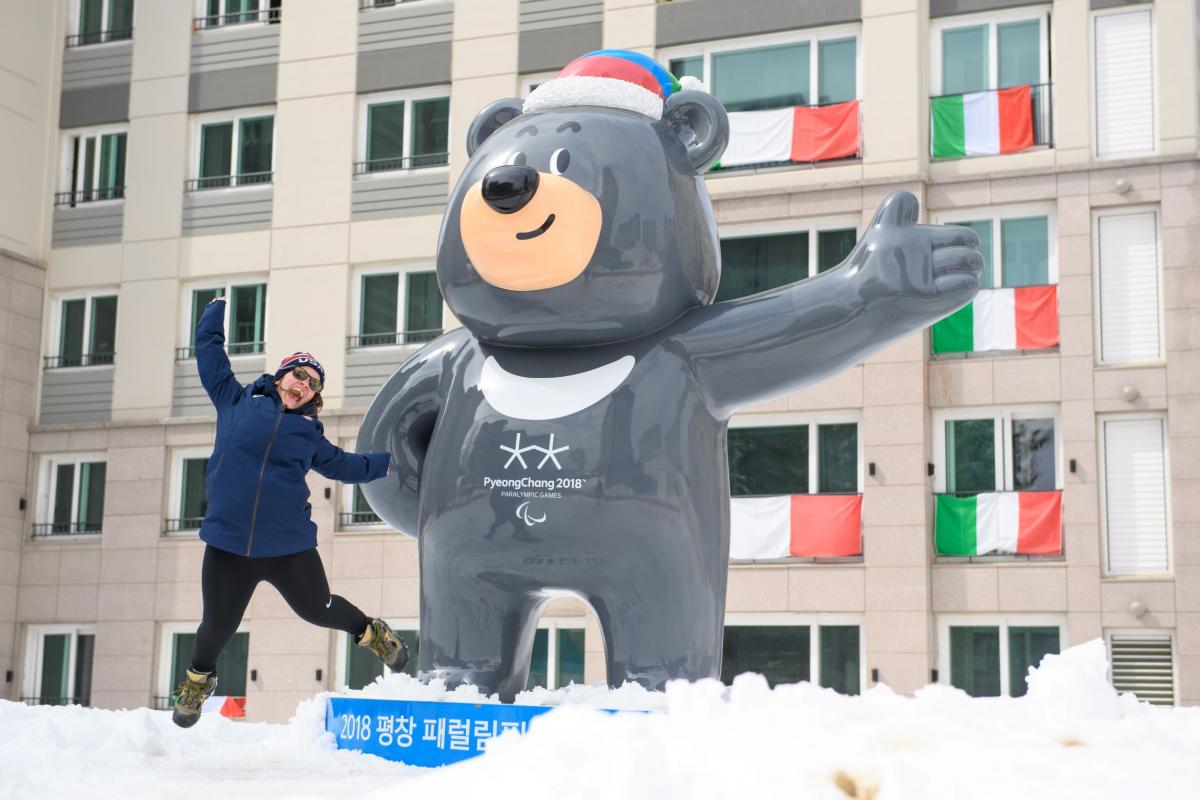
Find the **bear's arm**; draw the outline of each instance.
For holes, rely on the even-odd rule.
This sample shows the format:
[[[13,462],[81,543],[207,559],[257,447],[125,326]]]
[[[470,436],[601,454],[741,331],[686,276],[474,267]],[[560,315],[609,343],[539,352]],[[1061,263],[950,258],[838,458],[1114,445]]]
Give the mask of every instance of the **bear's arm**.
[[[443,407],[445,384],[455,357],[469,337],[464,329],[458,329],[431,342],[402,364],[384,384],[367,410],[360,428],[356,449],[361,452],[388,452],[392,455],[391,471],[382,479],[362,485],[362,491],[374,511],[387,523],[400,532],[416,537],[419,483],[426,453],[434,426]]]

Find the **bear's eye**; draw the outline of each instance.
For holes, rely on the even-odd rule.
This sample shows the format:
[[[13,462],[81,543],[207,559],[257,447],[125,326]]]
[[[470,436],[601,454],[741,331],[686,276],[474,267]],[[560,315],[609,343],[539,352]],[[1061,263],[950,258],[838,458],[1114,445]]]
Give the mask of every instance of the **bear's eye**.
[[[550,170],[553,175],[561,175],[568,169],[570,162],[570,156],[569,151],[565,148],[559,148],[552,153],[550,160]]]
[[[506,163],[507,165],[526,166],[526,157],[524,153],[519,151],[514,151],[509,157]]]

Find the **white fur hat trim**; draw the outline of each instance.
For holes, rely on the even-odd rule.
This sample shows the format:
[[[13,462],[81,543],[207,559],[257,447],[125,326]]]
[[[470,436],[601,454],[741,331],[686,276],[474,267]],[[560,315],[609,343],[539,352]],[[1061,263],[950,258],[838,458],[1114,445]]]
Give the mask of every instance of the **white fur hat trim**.
[[[641,114],[656,120],[661,119],[664,105],[663,100],[648,89],[620,79],[574,75],[550,80],[538,86],[525,101],[523,108],[524,114],[564,106],[597,106],[618,108]]]

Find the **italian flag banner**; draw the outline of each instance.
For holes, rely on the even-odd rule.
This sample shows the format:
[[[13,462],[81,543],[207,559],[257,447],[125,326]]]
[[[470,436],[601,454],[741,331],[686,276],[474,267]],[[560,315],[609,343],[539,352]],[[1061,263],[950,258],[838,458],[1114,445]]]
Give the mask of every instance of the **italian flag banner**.
[[[730,558],[741,560],[799,557],[835,557],[860,555],[862,551],[861,530],[862,495],[787,495],[764,497],[731,497],[731,535]]]
[[[1033,146],[1031,87],[1026,85],[996,91],[982,92],[931,98],[932,154],[934,158],[945,158],[1012,153]]]
[[[244,718],[246,700],[244,696],[239,697],[231,696],[212,696],[205,700],[202,706],[202,712],[216,713],[229,718]]]
[[[793,107],[761,111],[729,113],[730,141],[719,163],[720,168],[772,162],[810,162],[851,157],[859,153],[859,100],[819,107]]]
[[[976,352],[1047,348],[1059,344],[1057,298],[1057,285],[980,290],[972,302],[932,326],[931,348],[934,353]]]
[[[984,493],[969,497],[938,495],[936,501],[935,545],[938,555],[969,556],[999,553],[1036,554],[1061,554],[1061,491],[1030,492]]]

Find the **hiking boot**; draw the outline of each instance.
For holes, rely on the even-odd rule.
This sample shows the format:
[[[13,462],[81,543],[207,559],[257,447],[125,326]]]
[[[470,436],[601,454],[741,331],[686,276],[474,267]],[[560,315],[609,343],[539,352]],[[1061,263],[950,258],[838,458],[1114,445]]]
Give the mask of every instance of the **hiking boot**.
[[[217,676],[213,673],[202,673],[187,669],[184,681],[177,688],[178,699],[175,704],[172,719],[175,724],[184,728],[188,728],[194,725],[199,719],[203,703],[214,694],[217,684]]]
[[[368,648],[377,655],[384,664],[390,669],[397,672],[402,671],[408,663],[409,655],[407,647],[403,639],[397,636],[384,620],[373,619],[358,640],[358,645]]]

